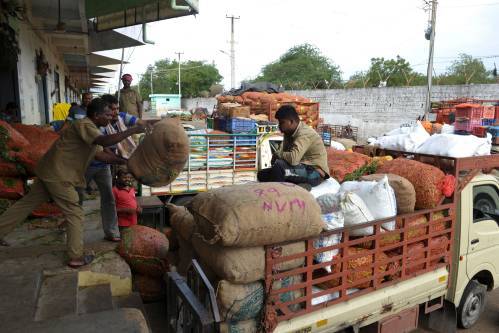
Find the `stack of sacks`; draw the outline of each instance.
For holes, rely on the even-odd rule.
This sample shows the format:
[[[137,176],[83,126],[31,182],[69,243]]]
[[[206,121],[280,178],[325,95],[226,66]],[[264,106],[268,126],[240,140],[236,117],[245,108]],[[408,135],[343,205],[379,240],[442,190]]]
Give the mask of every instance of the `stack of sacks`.
[[[454,128],[448,124],[438,128],[438,131],[432,131],[433,135],[430,135],[423,125],[432,124],[428,122],[422,123],[418,121],[414,126],[408,127],[403,127],[393,130],[378,138],[369,140],[369,144],[375,146],[385,149],[443,156],[446,156],[458,158],[465,157],[490,155],[490,151],[492,146],[492,138],[488,134],[485,138],[480,138],[473,135],[459,135],[453,134]]]
[[[328,148],[327,151],[328,157],[328,161],[329,169],[331,177],[341,182],[349,175],[362,168],[368,166],[372,162],[372,158],[363,154],[347,151],[337,150],[332,148]]]
[[[180,246],[179,274],[185,274],[186,263],[193,257],[197,258],[210,279],[217,288],[217,300],[223,321],[222,326],[230,332],[249,327],[256,328],[264,305],[265,250],[263,246],[317,236],[324,228],[319,207],[311,194],[296,185],[279,183],[258,183],[225,187],[198,194],[188,205],[188,210],[169,206],[172,227],[176,231]],[[294,242],[275,249],[284,256],[305,251],[305,242]],[[274,281],[272,289],[277,290],[301,282],[301,274]],[[304,264],[304,257],[277,264],[274,270],[282,272],[299,267]],[[281,301],[290,301],[302,296],[302,290],[294,292],[285,292],[280,295]],[[290,306],[290,311],[298,311],[299,305]]]
[[[220,109],[222,103],[238,103],[250,107],[250,113],[256,115],[262,115],[266,116],[258,119],[259,120],[275,122],[275,112],[283,105],[290,104],[295,107],[299,115],[301,121],[316,129],[319,121],[319,103],[313,101],[304,97],[292,95],[285,93],[248,92],[244,92],[239,96],[222,95],[217,97],[219,108]]]
[[[129,265],[134,275],[134,287],[140,293],[142,298],[145,302],[158,301],[164,297],[166,291],[162,277],[169,270],[168,255],[169,243],[165,235],[155,229],[139,225],[135,225],[122,233],[122,239],[117,250]]]
[[[394,160],[385,162],[377,171],[377,173],[391,173],[407,179],[414,187],[416,195],[415,209],[427,209],[434,208],[446,197],[452,196],[455,186],[455,178],[451,175],[445,175],[443,171],[436,167],[428,164],[404,158],[398,158]]]
[[[58,134],[49,129],[34,125],[12,124],[12,125],[0,120],[0,198],[2,201],[0,212],[2,212],[25,194],[25,181],[27,177],[34,176],[34,170],[36,165],[41,158],[58,138]],[[54,216],[62,214],[60,209],[53,203],[43,203],[35,212],[34,216]]]

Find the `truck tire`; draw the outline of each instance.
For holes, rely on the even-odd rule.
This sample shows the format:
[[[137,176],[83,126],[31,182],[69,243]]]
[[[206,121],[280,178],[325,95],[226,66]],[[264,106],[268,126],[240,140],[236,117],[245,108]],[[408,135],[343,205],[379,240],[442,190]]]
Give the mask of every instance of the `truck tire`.
[[[473,326],[479,319],[481,315],[485,308],[486,300],[486,293],[487,287],[475,280],[473,280],[468,283],[463,295],[459,306],[457,310],[458,323],[459,327],[464,328],[469,328]]]

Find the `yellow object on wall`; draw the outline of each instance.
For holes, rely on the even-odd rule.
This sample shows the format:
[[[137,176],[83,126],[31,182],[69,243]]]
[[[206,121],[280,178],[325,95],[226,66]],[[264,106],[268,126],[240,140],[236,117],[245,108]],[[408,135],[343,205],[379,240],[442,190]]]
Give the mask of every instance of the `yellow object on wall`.
[[[56,121],[60,120],[64,120],[67,118],[71,104],[67,103],[55,103],[53,107],[53,120]]]

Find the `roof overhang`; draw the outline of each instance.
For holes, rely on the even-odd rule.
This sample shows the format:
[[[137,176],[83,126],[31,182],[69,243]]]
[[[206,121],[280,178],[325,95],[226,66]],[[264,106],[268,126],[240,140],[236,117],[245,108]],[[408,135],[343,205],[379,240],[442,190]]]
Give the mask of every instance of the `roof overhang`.
[[[89,33],[89,46],[90,52],[95,52],[109,50],[125,48],[138,46],[145,45],[145,43],[133,38],[113,30],[105,31],[98,33],[92,30]]]
[[[96,31],[102,31],[109,30],[146,23],[190,15],[196,15],[199,11],[199,0],[122,0],[118,1],[86,0],[85,3],[86,13],[86,17],[94,20]]]
[[[90,54],[89,56],[89,60],[90,66],[102,66],[113,65],[117,65],[121,64],[121,60],[97,54]],[[128,64],[128,62],[124,61],[123,60],[123,64]]]

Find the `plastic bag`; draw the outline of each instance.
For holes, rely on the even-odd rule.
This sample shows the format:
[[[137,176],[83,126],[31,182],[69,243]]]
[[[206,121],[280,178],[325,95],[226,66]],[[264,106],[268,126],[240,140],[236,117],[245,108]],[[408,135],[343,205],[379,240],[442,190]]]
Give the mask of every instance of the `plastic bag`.
[[[344,216],[344,226],[352,226],[374,220],[374,218],[368,208],[364,202],[357,194],[350,192],[345,192],[341,198],[340,204],[341,210]],[[355,229],[350,232],[350,235],[355,236],[368,236],[373,234],[373,226],[368,227]]]
[[[328,214],[323,214],[322,218],[326,225],[326,230],[332,230],[344,227],[344,219],[342,211]],[[314,241],[315,248],[318,248],[332,246],[341,243],[341,233],[331,235],[325,236],[320,235],[318,239]],[[334,256],[338,254],[338,249],[333,249],[333,250],[317,253],[314,257],[316,261],[320,263],[324,262],[331,261]],[[324,268],[329,272],[331,272],[331,268],[328,266]]]
[[[340,192],[352,192],[358,195],[364,202],[368,208],[374,219],[382,219],[398,215],[397,214],[397,209],[395,193],[391,186],[389,184],[386,174],[383,178],[378,181],[353,181],[345,182],[341,185]],[[395,221],[391,221],[383,224],[383,228],[390,230],[395,230]]]

